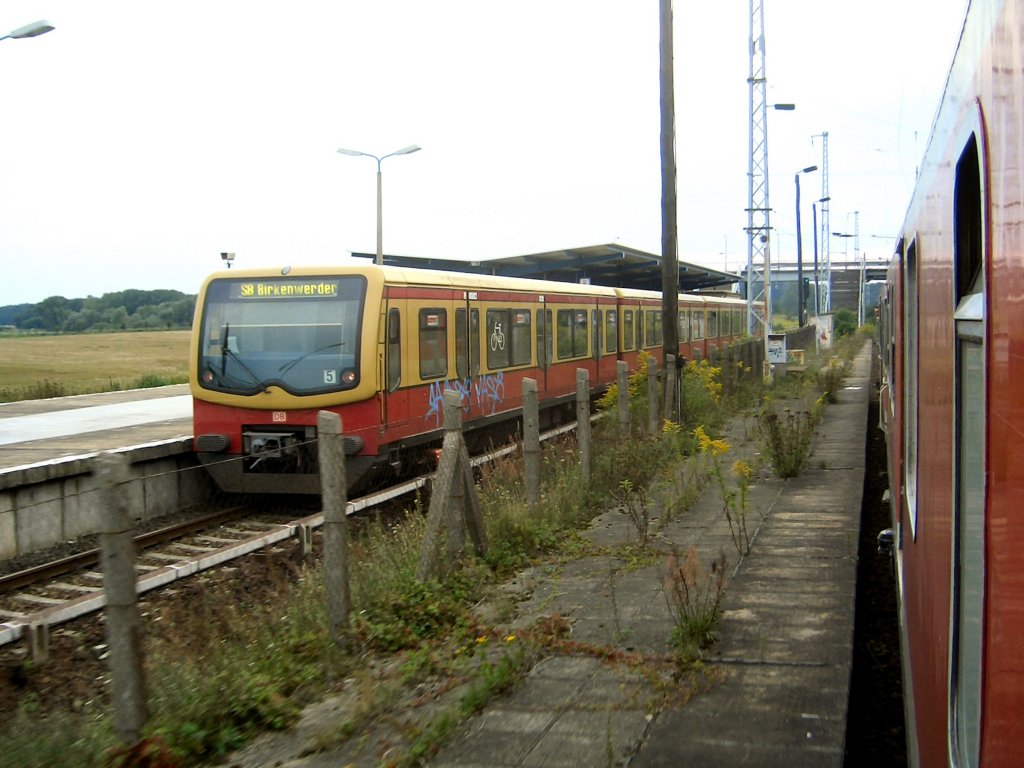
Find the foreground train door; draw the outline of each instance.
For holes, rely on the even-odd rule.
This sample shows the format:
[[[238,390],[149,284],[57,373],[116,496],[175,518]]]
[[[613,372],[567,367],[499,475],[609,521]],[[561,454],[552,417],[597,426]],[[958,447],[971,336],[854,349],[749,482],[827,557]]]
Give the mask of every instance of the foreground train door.
[[[976,141],[972,138],[957,164],[955,196],[954,286],[956,351],[955,366],[955,472],[952,567],[952,615],[950,659],[950,752],[958,757],[956,764],[963,768],[980,765],[980,748],[984,598],[985,479],[986,463],[986,385],[985,312],[986,300],[983,235],[984,229],[979,155]]]

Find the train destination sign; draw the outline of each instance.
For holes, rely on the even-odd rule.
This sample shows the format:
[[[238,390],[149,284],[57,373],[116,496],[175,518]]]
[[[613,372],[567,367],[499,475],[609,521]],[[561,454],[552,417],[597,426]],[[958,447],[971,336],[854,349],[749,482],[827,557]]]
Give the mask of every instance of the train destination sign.
[[[307,281],[297,280],[288,281],[266,281],[240,282],[237,287],[237,298],[246,299],[275,298],[314,298],[337,297],[339,293],[338,281],[311,280]]]

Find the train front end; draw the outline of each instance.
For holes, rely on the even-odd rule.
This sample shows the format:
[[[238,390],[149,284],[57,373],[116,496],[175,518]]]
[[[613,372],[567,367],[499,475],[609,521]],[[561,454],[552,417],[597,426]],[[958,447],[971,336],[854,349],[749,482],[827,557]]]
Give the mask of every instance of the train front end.
[[[325,409],[341,414],[349,486],[353,484],[375,464],[381,418],[376,350],[383,280],[379,271],[370,266],[324,270],[284,268],[275,272],[254,270],[218,272],[206,280],[198,297],[191,344],[190,385],[194,403],[194,450],[221,490],[238,493],[320,493],[316,432],[317,413]]]

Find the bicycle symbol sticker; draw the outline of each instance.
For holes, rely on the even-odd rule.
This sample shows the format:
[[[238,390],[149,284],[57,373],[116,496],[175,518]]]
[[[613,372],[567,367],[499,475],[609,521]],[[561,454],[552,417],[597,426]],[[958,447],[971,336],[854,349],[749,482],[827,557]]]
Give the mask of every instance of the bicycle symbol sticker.
[[[502,330],[501,323],[495,323],[489,341],[491,351],[504,350],[505,346],[505,336]]]

